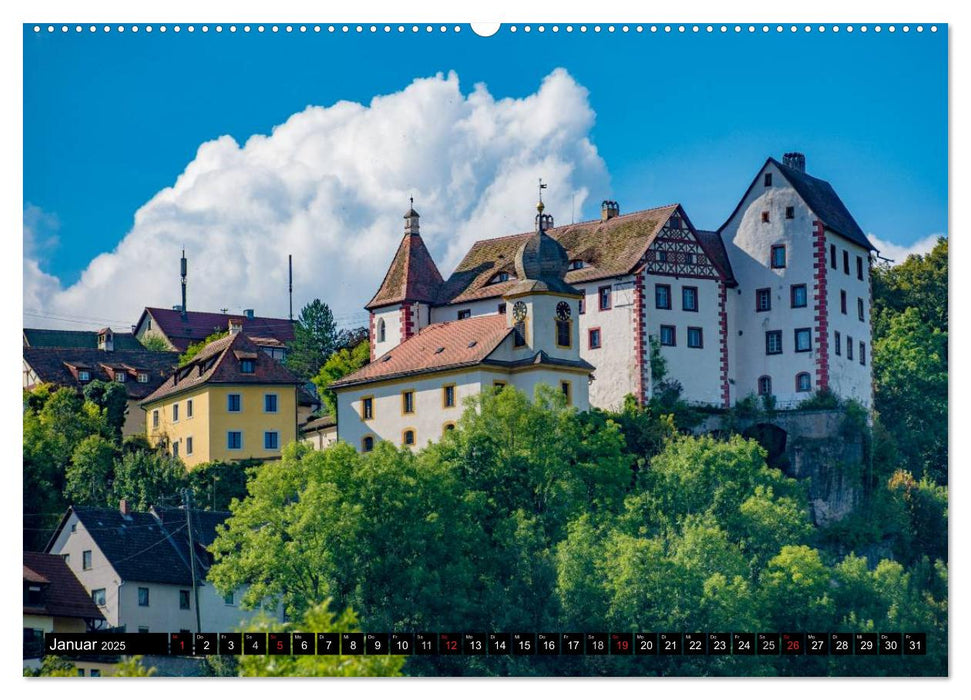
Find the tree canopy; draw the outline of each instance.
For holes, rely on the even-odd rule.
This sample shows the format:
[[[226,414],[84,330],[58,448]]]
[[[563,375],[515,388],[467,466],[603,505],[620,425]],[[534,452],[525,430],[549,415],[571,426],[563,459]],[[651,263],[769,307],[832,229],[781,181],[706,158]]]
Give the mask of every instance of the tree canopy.
[[[318,299],[314,300],[303,307],[294,325],[294,338],[289,347],[286,363],[287,367],[298,376],[308,381],[317,375],[320,369],[335,350],[339,341],[339,334],[330,307]]]

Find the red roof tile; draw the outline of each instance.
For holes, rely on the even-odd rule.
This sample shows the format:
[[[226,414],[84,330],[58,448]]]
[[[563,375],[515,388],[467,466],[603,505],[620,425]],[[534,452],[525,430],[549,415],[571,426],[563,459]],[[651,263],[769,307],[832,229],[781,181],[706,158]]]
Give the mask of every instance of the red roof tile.
[[[513,330],[508,326],[504,315],[494,314],[427,326],[418,333],[356,372],[332,384],[333,389],[389,378],[477,365],[487,358]]]
[[[189,311],[183,315],[180,311],[153,307],[146,307],[143,313],[151,315],[157,329],[181,352],[185,351],[189,345],[203,340],[215,332],[228,330],[230,318],[241,320],[243,331],[250,336],[274,338],[285,343],[294,340],[294,322],[287,319],[260,317],[249,318],[244,315]]]
[[[40,584],[44,588],[41,601],[36,605],[24,605],[24,612],[59,617],[72,617],[96,620],[102,620],[104,616],[61,556],[36,552],[23,552],[24,581]]]
[[[243,333],[239,332],[219,338],[205,347],[186,365],[177,369],[156,391],[143,400],[142,404],[153,402],[170,395],[207,384],[290,384],[299,386],[303,383],[278,361],[259,351],[254,342]],[[242,359],[254,362],[252,373],[242,373]]]
[[[379,290],[365,308],[369,310],[378,307],[407,301],[416,302],[434,303],[440,294],[443,279],[420,235],[416,233],[406,233],[402,240]]]

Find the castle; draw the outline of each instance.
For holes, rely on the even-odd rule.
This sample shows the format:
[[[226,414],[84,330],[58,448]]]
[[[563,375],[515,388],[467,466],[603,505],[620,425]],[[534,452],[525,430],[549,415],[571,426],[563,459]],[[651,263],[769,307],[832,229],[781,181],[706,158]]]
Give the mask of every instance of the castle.
[[[576,408],[619,408],[628,393],[645,402],[655,388],[651,372],[652,347],[665,359],[666,379],[680,383],[684,401],[727,408],[750,394],[774,397],[777,408],[791,408],[815,391],[827,389],[870,407],[872,400],[870,358],[870,272],[874,248],[830,184],[806,173],[804,155],[787,152],[782,162],[768,157],[727,220],[716,232],[696,229],[680,203],[622,215],[617,202],[603,201],[600,220],[557,227],[540,200],[534,231],[475,242],[449,278],[444,280],[422,239],[419,214],[412,208],[406,213],[404,235],[380,287],[366,307],[370,314],[371,364],[333,384],[338,397],[338,437],[368,452],[378,439],[415,447],[438,439],[461,415],[463,397],[508,384],[530,393],[540,382],[559,389]]]

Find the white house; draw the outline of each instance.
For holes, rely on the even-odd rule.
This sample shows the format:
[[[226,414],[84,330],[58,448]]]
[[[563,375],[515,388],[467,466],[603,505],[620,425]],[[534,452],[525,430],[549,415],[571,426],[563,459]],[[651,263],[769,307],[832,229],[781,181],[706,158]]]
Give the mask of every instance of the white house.
[[[154,508],[148,513],[131,511],[123,501],[119,509],[70,507],[62,519],[47,548],[47,553],[61,555],[102,613],[109,628],[122,628],[128,632],[219,632],[233,630],[259,612],[239,608],[239,593],[222,596],[205,579],[212,559],[206,548],[215,539],[215,527],[226,519],[229,513],[192,510],[192,528],[196,575],[194,589],[190,560],[190,547],[184,509]],[[196,594],[201,628],[197,625]]]
[[[690,403],[729,407],[749,394],[774,395],[780,408],[791,407],[822,388],[871,406],[870,343],[870,285],[871,245],[830,184],[805,173],[805,156],[790,152],[781,163],[769,157],[725,224],[718,231],[697,230],[679,203],[621,215],[617,201],[603,201],[600,219],[556,227],[551,216],[541,213],[543,235],[566,251],[566,270],[561,280],[573,290],[575,330],[580,359],[595,368],[588,391],[590,406],[617,409],[628,393],[645,402],[656,388],[651,372],[651,340],[657,344],[666,365],[666,379],[680,383],[683,398]],[[517,262],[518,252],[536,231],[476,241],[448,279],[444,279],[421,238],[417,211],[406,213],[405,234],[379,290],[368,304],[373,365],[342,386],[356,386],[338,415],[338,436],[355,444],[378,436],[424,443],[451,421],[456,408],[428,398],[421,426],[393,423],[407,432],[393,437],[391,427],[362,416],[400,399],[379,391],[372,396],[359,380],[394,381],[400,394],[403,376],[420,392],[439,391],[441,382],[424,385],[426,370],[446,372],[439,359],[417,358],[424,352],[451,349],[450,338],[459,333],[501,333],[511,325],[509,301],[525,280]],[[464,376],[455,390],[473,394],[492,379],[472,377],[467,367],[488,365],[488,354],[458,353]]]
[[[465,397],[511,385],[532,396],[537,385],[544,384],[562,390],[568,403],[583,411],[589,408],[589,383],[593,366],[581,358],[579,322],[583,294],[563,280],[569,261],[564,247],[546,233],[553,220],[539,204],[535,232],[521,237],[509,260],[516,281],[504,284],[501,299],[490,314],[465,315],[437,322],[429,321],[428,285],[413,283],[415,276],[434,267],[418,232],[418,214],[412,209],[406,215],[406,233],[380,293],[387,311],[376,315],[371,327],[378,329],[376,357],[369,365],[331,385],[338,397],[338,438],[368,452],[379,439],[415,448],[438,439],[460,417]],[[391,329],[396,312],[401,324]]]

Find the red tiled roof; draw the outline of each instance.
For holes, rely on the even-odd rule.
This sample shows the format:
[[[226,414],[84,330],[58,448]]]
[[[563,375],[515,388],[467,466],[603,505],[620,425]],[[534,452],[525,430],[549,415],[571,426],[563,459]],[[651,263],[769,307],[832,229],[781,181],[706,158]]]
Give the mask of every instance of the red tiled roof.
[[[278,361],[259,351],[254,342],[243,333],[239,332],[219,338],[205,347],[186,365],[177,369],[155,392],[142,401],[142,405],[159,400],[167,396],[206,384],[290,384],[299,386],[302,382]],[[242,359],[254,362],[254,372],[244,374],[241,370]]]
[[[494,314],[427,326],[418,333],[356,372],[351,374],[332,384],[333,389],[394,377],[477,365],[487,358],[512,331],[504,315]]]
[[[72,617],[96,620],[102,620],[104,616],[61,556],[36,552],[23,552],[24,580],[44,586],[41,602],[35,606],[24,605],[24,612],[59,617]]]
[[[610,218],[606,221],[596,220],[552,228],[546,232],[564,247],[571,261],[582,260],[585,267],[567,272],[565,282],[572,286],[586,282],[627,274],[635,269],[658,233],[680,205],[673,204]],[[533,233],[528,232],[497,238],[477,241],[443,286],[438,300],[438,304],[453,304],[499,296],[508,292],[517,284],[514,260],[519,248]],[[492,284],[488,283],[500,272],[509,272],[510,281]]]
[[[124,384],[130,399],[136,400],[144,398],[156,390],[178,363],[178,354],[173,352],[158,352],[146,350],[121,350],[107,351],[85,348],[41,347],[23,347],[23,361],[34,371],[41,383],[47,383],[81,390],[88,382],[79,381],[77,373],[70,368],[84,368],[91,371],[91,380],[114,381],[114,368],[125,370],[126,380]],[[148,382],[140,384],[137,380],[139,371],[148,374]]]
[[[230,319],[236,319],[242,322],[242,330],[250,336],[274,338],[285,343],[294,340],[294,322],[287,319],[260,317],[249,318],[244,315],[189,311],[184,316],[180,311],[153,307],[146,307],[142,315],[150,314],[155,323],[155,327],[181,352],[185,351],[189,345],[199,342],[215,332],[228,330]]]
[[[420,235],[416,233],[406,233],[402,240],[379,290],[365,308],[369,310],[375,308],[404,301],[434,303],[440,294],[443,279]]]

